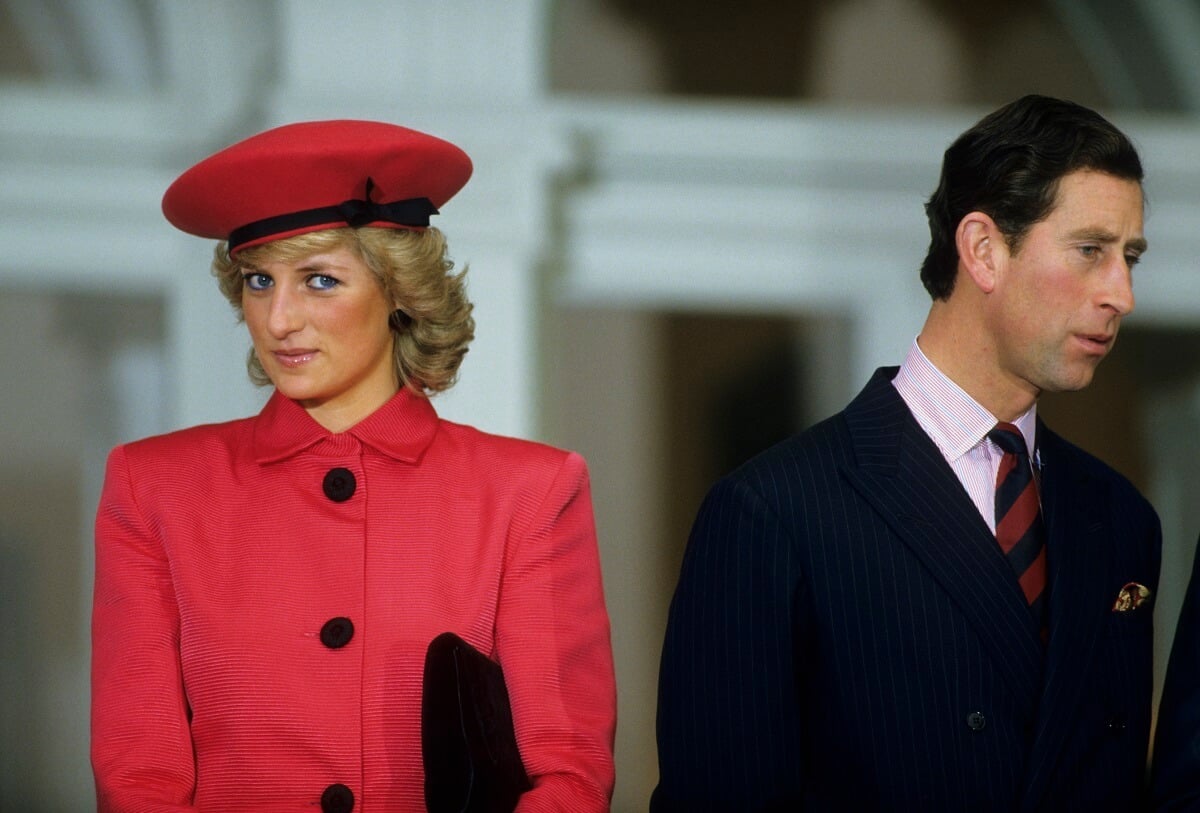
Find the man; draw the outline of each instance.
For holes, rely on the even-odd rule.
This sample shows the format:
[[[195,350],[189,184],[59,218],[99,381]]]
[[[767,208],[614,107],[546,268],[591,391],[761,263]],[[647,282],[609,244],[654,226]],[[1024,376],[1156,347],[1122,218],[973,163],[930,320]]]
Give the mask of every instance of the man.
[[[653,811],[1043,811],[1135,809],[1143,801],[1152,679],[1151,607],[1159,572],[1161,532],[1154,510],[1123,477],[1051,431],[1035,417],[1039,393],[1082,389],[1113,345],[1122,318],[1132,310],[1131,270],[1144,250],[1141,160],[1129,140],[1100,115],[1073,103],[1029,95],[985,117],[946,150],[940,184],[926,206],[933,240],[920,275],[934,303],[901,368],[882,368],[844,411],[764,453],[715,485],[698,514],[672,605],[662,659],[658,721],[661,778],[650,805]]]

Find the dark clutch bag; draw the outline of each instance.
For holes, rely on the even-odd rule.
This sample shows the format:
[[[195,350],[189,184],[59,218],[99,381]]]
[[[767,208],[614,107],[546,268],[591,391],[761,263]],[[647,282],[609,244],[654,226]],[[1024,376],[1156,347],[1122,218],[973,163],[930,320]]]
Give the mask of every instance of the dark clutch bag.
[[[516,742],[510,705],[501,667],[456,635],[448,631],[436,637],[429,646],[425,660],[422,707],[422,737],[426,805],[429,813],[512,813],[520,794],[531,788]]]

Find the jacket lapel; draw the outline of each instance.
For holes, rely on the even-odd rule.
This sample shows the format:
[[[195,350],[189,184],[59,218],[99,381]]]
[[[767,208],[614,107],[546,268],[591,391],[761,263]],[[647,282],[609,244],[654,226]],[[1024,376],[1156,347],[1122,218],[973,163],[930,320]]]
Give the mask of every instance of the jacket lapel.
[[[1029,768],[1029,783],[1024,809],[1035,810],[1044,793],[1068,734],[1073,730],[1087,676],[1092,668],[1105,605],[1115,597],[1105,595],[1109,546],[1102,541],[1110,533],[1106,513],[1099,509],[1107,503],[1106,493],[1096,493],[1096,484],[1089,481],[1086,474],[1072,469],[1065,455],[1065,444],[1039,422],[1038,435],[1043,467],[1042,494],[1047,533],[1047,554],[1049,578],[1049,638],[1046,662],[1046,676]]]
[[[896,368],[885,368],[878,371],[861,394],[848,407],[845,414],[855,451],[855,464],[847,466],[844,475],[882,517],[960,609],[993,658],[994,663],[1023,702],[1033,706],[1041,692],[1043,654],[1035,623],[1012,571],[983,519],[938,449],[919,426],[890,382]]]

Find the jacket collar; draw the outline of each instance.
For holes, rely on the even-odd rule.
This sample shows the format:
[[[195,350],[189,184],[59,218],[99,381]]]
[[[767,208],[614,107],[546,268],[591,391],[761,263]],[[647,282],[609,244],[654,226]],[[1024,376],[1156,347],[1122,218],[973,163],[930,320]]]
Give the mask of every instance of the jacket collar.
[[[1033,708],[1041,691],[1043,652],[1036,625],[1019,586],[992,533],[937,447],[920,427],[891,382],[897,368],[881,368],[844,413],[854,450],[854,462],[846,467],[843,474],[894,531],[965,615],[1008,683],[1027,708]]]
[[[352,438],[402,462],[416,462],[435,437],[438,425],[436,412],[427,398],[403,387],[390,400],[373,413],[343,433],[331,433],[315,421],[301,405],[275,391],[255,421],[253,447],[255,459],[259,464],[281,461],[323,442]]]

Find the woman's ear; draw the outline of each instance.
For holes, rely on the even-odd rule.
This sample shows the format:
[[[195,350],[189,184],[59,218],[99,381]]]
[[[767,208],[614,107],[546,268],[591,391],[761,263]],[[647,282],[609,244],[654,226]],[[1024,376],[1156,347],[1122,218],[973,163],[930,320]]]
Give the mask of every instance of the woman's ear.
[[[389,326],[393,329],[402,332],[406,330],[413,320],[406,312],[399,308],[395,308],[389,316]]]
[[[967,214],[960,222],[955,235],[960,268],[975,286],[984,293],[991,293],[996,284],[999,267],[1007,253],[1007,245],[1001,232],[991,217],[981,212],[975,211]]]

